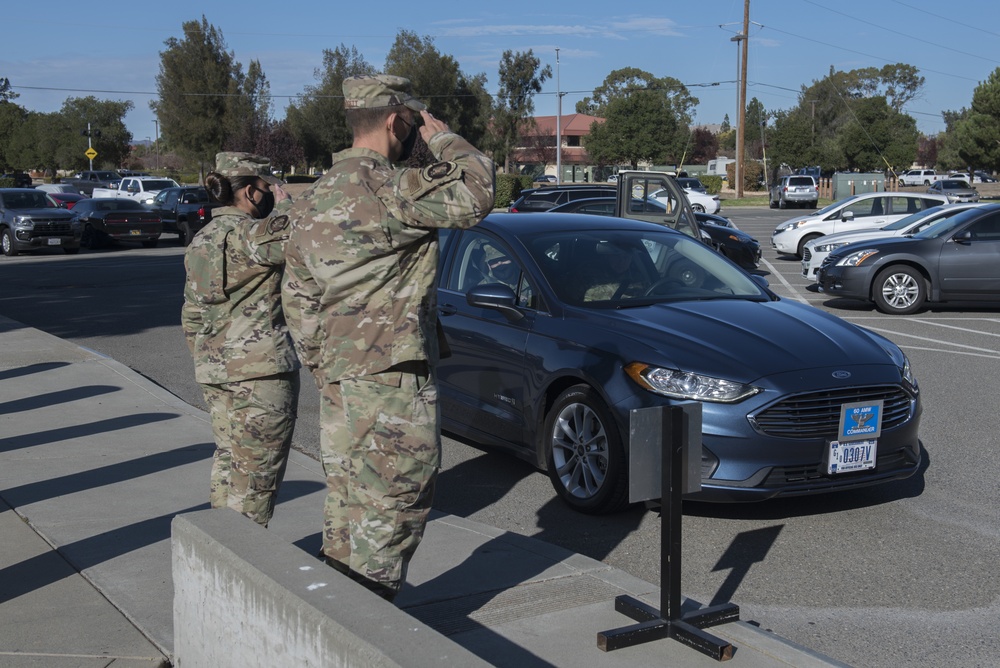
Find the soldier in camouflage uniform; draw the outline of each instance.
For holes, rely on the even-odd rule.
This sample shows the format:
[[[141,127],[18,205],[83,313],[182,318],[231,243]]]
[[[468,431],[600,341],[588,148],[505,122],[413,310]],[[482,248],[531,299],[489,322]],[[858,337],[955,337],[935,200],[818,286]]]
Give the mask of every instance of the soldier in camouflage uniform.
[[[290,207],[292,229],[287,250],[282,300],[299,356],[314,375],[321,392],[321,452],[329,489],[324,508],[323,552],[327,563],[391,601],[405,580],[406,566],[423,535],[440,461],[439,407],[433,369],[439,355],[434,284],[438,259],[437,228],[471,228],[494,207],[494,163],[425,110],[425,106],[410,95],[410,81],[394,76],[346,78],[343,86],[347,118],[354,135],[353,147],[335,155],[332,168]],[[392,164],[405,162],[418,130],[435,158],[431,165],[398,169]]]
[[[210,502],[213,508],[230,507],[265,526],[270,520],[285,468],[294,427],[299,387],[298,363],[281,308],[280,286],[289,227],[287,216],[269,216],[276,201],[289,198],[275,179],[265,172],[267,160],[250,154],[226,152],[216,155],[216,171],[206,176],[206,187],[213,199],[225,205],[213,211],[213,220],[195,236],[185,253],[186,282],[181,322],[195,362],[195,375],[209,406],[216,446],[211,476]]]

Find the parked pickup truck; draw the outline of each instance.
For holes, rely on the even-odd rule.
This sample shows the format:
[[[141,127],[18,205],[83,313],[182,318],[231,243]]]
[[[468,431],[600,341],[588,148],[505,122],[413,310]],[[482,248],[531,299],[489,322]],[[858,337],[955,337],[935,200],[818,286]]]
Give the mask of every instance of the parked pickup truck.
[[[116,189],[106,188],[94,188],[92,194],[93,198],[125,198],[132,199],[144,204],[151,204],[156,196],[162,189],[180,187],[173,179],[156,177],[122,177]]]
[[[899,184],[905,186],[919,186],[921,185],[928,186],[937,181],[948,178],[947,174],[937,174],[934,170],[926,169],[911,169],[899,175]]]
[[[182,246],[190,244],[192,237],[211,220],[211,210],[222,205],[210,202],[207,190],[200,186],[183,186],[175,188],[165,188],[156,195],[148,208],[159,215],[163,224],[163,231],[177,234]]]
[[[109,188],[116,187],[122,177],[114,171],[106,170],[108,171],[85,171],[77,173],[74,177],[64,178],[60,182],[72,185],[76,191],[83,195],[92,196],[92,193],[95,188]]]

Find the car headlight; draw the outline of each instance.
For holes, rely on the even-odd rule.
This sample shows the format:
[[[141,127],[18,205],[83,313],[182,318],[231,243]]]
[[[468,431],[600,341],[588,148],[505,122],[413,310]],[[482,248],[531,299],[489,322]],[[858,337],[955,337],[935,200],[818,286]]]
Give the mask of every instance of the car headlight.
[[[877,256],[879,251],[875,249],[864,249],[849,254],[836,262],[836,266],[848,266],[855,267],[859,266],[868,260]]]
[[[848,242],[830,242],[828,243],[824,243],[818,244],[813,247],[814,252],[825,253],[830,253],[839,248],[843,246],[847,245]]]
[[[13,219],[13,227],[17,229],[33,229],[34,222],[30,216],[17,215]]]
[[[654,366],[639,362],[632,362],[624,368],[631,379],[648,391],[673,398],[723,403],[735,403],[762,391],[761,388],[728,380],[672,369]]]
[[[900,370],[903,380],[913,389],[914,393],[919,393],[919,387],[916,378],[912,371],[909,359],[904,352],[903,357],[903,363]]]

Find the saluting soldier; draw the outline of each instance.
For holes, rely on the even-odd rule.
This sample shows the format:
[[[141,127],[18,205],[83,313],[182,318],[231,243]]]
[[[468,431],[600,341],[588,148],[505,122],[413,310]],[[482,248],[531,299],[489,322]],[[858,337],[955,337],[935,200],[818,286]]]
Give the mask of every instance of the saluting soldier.
[[[406,566],[423,535],[440,461],[439,410],[434,370],[439,354],[434,284],[438,261],[437,232],[438,228],[468,228],[480,222],[494,204],[494,163],[426,110],[426,106],[412,96],[408,79],[383,75],[345,79],[343,86],[347,122],[353,133],[353,147],[334,155],[332,168],[290,207],[291,227],[282,300],[300,358],[314,375],[321,392],[321,452],[329,489],[324,509],[323,554],[327,563],[391,601],[405,580]],[[408,159],[418,132],[434,156],[433,163],[422,167],[395,167]]]
[[[212,507],[234,509],[265,526],[269,523],[284,473],[295,423],[299,386],[299,365],[281,308],[280,286],[289,227],[287,215],[270,216],[276,202],[289,199],[279,180],[268,174],[268,159],[242,152],[223,152],[216,155],[216,170],[206,175],[206,187],[212,199],[224,205],[213,210],[213,220],[196,234],[185,252],[186,281],[181,323],[195,362],[195,375],[210,411],[216,446],[211,474],[210,499]]]

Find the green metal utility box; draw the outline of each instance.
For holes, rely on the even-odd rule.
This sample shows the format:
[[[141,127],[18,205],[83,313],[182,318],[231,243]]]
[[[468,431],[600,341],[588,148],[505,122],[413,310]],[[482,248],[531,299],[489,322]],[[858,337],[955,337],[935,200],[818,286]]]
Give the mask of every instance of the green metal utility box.
[[[838,172],[832,176],[832,200],[837,201],[854,194],[885,191],[885,175],[881,173],[868,173]]]

